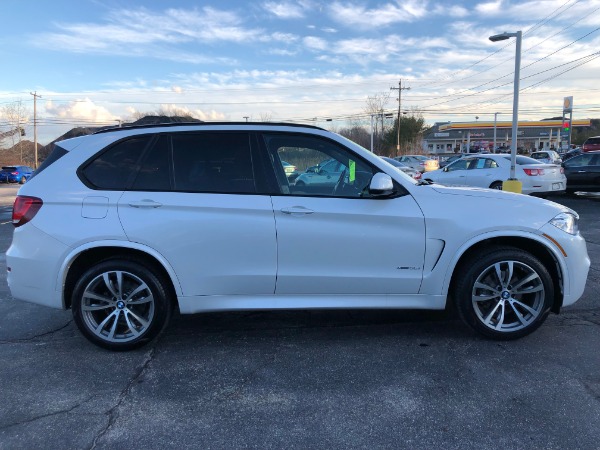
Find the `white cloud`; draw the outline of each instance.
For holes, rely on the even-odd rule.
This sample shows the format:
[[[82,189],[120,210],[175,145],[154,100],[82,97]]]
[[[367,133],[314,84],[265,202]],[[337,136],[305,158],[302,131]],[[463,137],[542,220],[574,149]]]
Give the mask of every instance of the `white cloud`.
[[[337,1],[330,5],[329,10],[330,17],[337,22],[346,26],[357,26],[361,28],[368,28],[386,26],[396,23],[407,22],[412,22],[424,17],[427,13],[426,2],[418,0],[397,0],[396,2],[388,3],[377,8],[368,9],[361,5],[353,3],[344,3]]]
[[[483,15],[490,16],[496,16],[500,14],[505,14],[507,8],[503,7],[503,0],[496,0],[492,1],[478,4],[475,6],[475,10],[479,13]]]
[[[302,6],[298,4],[289,1],[281,2],[272,1],[268,1],[262,5],[264,9],[281,19],[298,19],[304,17],[304,10]]]
[[[33,45],[51,49],[81,53],[94,53],[157,58],[194,63],[226,62],[228,59],[210,57],[178,49],[175,46],[188,43],[199,43],[203,44],[221,42],[245,43],[268,40],[280,40],[284,37],[289,39],[291,35],[280,33],[270,35],[260,28],[247,28],[243,26],[243,19],[234,12],[218,10],[210,7],[205,7],[200,10],[169,9],[163,12],[154,12],[144,8],[132,10],[114,10],[100,23],[57,23],[58,32],[39,34],[32,38]]]
[[[46,101],[44,105],[46,115],[58,117],[62,119],[70,119],[103,123],[116,121],[118,117],[114,115],[107,109],[101,106],[96,105],[93,101],[88,98],[77,99],[68,103],[64,103],[56,104],[51,100]]]
[[[312,36],[308,36],[303,39],[303,41],[304,45],[308,48],[312,50],[325,50],[327,47],[327,43],[328,42],[323,39],[316,37]]]

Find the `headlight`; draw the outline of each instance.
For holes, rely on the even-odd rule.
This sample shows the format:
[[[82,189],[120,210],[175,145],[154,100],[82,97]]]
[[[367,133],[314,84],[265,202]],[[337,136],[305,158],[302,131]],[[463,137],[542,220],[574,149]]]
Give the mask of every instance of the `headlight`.
[[[562,230],[570,234],[575,235],[579,232],[578,226],[578,222],[579,216],[575,213],[565,213],[567,212],[559,214],[551,220],[550,219],[549,223]]]

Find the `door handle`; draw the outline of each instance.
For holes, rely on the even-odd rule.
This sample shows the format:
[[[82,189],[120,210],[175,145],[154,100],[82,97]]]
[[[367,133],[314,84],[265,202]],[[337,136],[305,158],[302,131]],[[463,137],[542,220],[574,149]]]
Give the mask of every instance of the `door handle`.
[[[162,206],[162,204],[149,199],[143,199],[145,200],[138,201],[134,201],[129,203],[129,206],[136,208],[157,208]]]
[[[293,207],[285,208],[281,209],[281,212],[285,214],[292,215],[306,215],[314,213],[314,211],[304,207],[300,206],[295,206]]]

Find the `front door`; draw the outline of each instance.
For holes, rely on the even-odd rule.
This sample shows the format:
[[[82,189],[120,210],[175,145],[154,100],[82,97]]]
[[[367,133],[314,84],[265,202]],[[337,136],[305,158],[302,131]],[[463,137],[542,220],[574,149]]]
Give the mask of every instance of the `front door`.
[[[283,194],[272,198],[276,224],[278,248],[277,294],[418,294],[422,278],[425,247],[425,227],[423,214],[413,198],[409,194],[385,199],[372,198],[367,191],[370,180],[378,169],[363,161],[343,146],[328,140],[313,136],[274,134],[265,136],[265,141],[277,169],[281,168],[278,160],[290,161],[302,173],[319,161],[334,159],[344,168],[334,185],[320,187],[311,191],[305,186],[287,185],[287,181],[281,170],[278,178],[282,184],[281,190]]]

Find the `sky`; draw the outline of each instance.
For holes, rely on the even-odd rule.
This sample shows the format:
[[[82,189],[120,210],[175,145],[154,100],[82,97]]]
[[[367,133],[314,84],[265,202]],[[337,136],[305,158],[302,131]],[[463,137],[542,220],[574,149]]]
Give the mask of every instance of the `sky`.
[[[535,120],[562,115],[563,96],[573,96],[574,119],[600,117],[600,0],[442,1],[412,0],[383,1],[257,0],[250,1],[0,0],[0,133],[14,126],[15,109],[22,111],[29,140],[33,134],[33,94],[38,94],[36,112],[39,143],[48,143],[75,126],[115,125],[154,112],[184,113],[205,121],[262,121],[307,123],[335,130],[358,124],[369,126],[373,102],[391,114],[398,111],[398,87],[401,79],[401,111],[423,115],[428,125],[436,122],[486,120],[511,120],[516,47],[514,39],[491,43],[489,36],[505,32],[523,31],[520,86],[519,117],[523,120]]]

